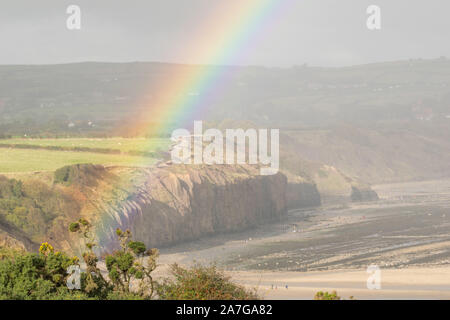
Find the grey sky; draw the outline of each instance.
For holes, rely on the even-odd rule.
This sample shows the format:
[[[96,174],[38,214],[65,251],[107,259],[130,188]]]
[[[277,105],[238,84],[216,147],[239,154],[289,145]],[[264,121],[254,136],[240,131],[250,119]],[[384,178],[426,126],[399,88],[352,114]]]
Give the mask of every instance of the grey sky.
[[[192,57],[187,57],[183,52],[214,25],[204,25],[207,19],[221,1],[241,3],[247,0],[71,0],[0,0],[0,37],[1,41],[0,64],[46,64],[85,61],[161,61],[187,63],[213,63]],[[280,12],[268,17],[259,27],[249,46],[242,48],[244,52],[236,63],[244,65],[287,66],[304,64],[327,66],[338,66],[414,58],[435,58],[441,56],[450,57],[450,1],[445,0],[279,0],[283,2]],[[71,4],[80,5],[82,12],[82,30],[69,32],[66,27],[66,8]],[[369,31],[366,27],[366,8],[371,4],[379,5],[382,10],[382,31]]]

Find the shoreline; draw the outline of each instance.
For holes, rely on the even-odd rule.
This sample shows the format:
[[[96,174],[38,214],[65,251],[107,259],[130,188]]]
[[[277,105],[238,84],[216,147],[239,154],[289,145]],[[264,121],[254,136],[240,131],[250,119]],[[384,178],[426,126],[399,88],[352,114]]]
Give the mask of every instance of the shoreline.
[[[358,300],[374,299],[450,299],[450,266],[442,266],[440,267],[427,267],[419,268],[415,267],[402,269],[381,269],[381,286],[380,290],[367,288],[367,280],[370,275],[364,270],[346,270],[307,272],[261,272],[257,273],[250,271],[228,272],[234,281],[249,288],[257,287],[264,299],[312,300],[317,291],[331,291],[336,290],[339,296],[345,300],[352,296]]]
[[[286,220],[269,225],[264,225],[244,232],[217,235],[161,250],[160,269],[156,274],[165,275],[168,265],[175,262],[185,266],[196,262],[207,264],[215,263],[238,283],[250,287],[258,286],[265,299],[312,299],[317,291],[337,291],[341,297],[347,299],[352,295],[357,299],[450,299],[450,179],[438,182],[430,181],[376,186],[383,196],[378,202],[353,203],[343,206],[326,206],[315,209],[291,210]],[[378,265],[381,271],[381,290],[367,290],[367,280],[370,275],[366,271],[368,265]]]

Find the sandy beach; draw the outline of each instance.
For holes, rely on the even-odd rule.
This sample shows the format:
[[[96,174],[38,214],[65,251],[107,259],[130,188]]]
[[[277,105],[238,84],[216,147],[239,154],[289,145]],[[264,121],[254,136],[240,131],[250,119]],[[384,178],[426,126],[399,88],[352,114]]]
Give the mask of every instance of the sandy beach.
[[[450,299],[450,180],[375,186],[382,199],[376,202],[341,205],[326,205],[320,208],[308,210],[291,210],[286,220],[235,234],[216,235],[162,250],[158,275],[167,275],[167,266],[175,262],[186,265],[197,262],[209,264],[214,263],[226,271],[235,281],[250,287],[257,287],[261,295],[268,299],[312,299],[317,291],[337,291],[342,298],[353,296],[357,299]],[[367,285],[368,274],[366,270],[369,265],[379,266],[381,289],[368,290]]]
[[[229,273],[235,281],[251,288],[257,288],[264,299],[312,299],[317,291],[331,291],[336,290],[343,300],[352,296],[356,299],[450,299],[450,267],[425,268],[385,269],[381,269],[381,289],[367,289],[367,281],[369,274],[364,270],[358,271],[344,270],[312,272],[258,272],[242,271]]]

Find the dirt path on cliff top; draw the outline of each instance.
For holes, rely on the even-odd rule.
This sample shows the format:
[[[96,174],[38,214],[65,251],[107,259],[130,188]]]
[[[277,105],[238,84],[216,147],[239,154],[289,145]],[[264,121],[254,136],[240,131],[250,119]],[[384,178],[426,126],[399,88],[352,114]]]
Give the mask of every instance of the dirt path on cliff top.
[[[414,270],[424,270],[449,266],[450,273],[450,180],[383,185],[374,187],[382,199],[378,202],[331,206],[310,210],[291,210],[285,221],[234,234],[218,235],[172,247],[161,251],[159,274],[166,274],[168,264],[175,262],[188,265],[196,261],[203,263],[215,263],[232,274],[235,279],[249,285],[274,281],[278,278],[280,284],[289,279],[294,287],[298,277],[315,274],[332,275],[337,280],[343,277],[342,284],[350,272],[367,277],[366,270],[367,266],[374,264],[385,270],[392,270],[391,277],[397,277],[394,271],[403,270],[404,282],[421,280],[414,279]],[[433,292],[424,278],[422,284],[411,297],[428,297],[427,293]],[[441,280],[442,289],[450,290],[450,277]],[[443,296],[441,290],[434,295]]]

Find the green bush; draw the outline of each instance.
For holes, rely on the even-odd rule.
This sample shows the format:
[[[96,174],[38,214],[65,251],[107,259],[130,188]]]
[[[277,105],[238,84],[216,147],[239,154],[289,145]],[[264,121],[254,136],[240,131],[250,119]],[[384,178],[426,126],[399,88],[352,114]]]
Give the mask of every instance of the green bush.
[[[70,181],[71,166],[65,166],[61,168],[56,170],[54,173],[54,183],[64,184],[66,185],[70,185],[72,181]]]
[[[320,291],[315,294],[314,300],[341,300],[341,297],[337,295],[337,293],[336,291],[332,291],[331,293]]]
[[[79,265],[79,258],[69,256],[60,252],[56,252],[50,244],[45,242],[40,247],[38,254],[4,249],[0,248],[0,299],[29,300],[68,299],[72,300],[85,299],[103,299],[125,300],[152,299],[154,283],[150,273],[156,268],[156,259],[159,252],[155,249],[141,251],[145,246],[139,242],[131,241],[131,234],[128,230],[124,232],[118,229],[117,233],[123,249],[106,256],[106,261],[109,277],[105,278],[97,265],[98,259],[93,250],[96,244],[92,241],[91,225],[87,220],[82,219],[69,225],[69,229],[73,232],[78,232],[85,238],[86,250],[82,255],[86,270],[80,274],[81,289],[70,290],[66,284],[71,275],[66,272],[71,265]],[[137,282],[139,288],[131,289],[131,282]],[[129,242],[133,244],[133,250],[128,246]]]
[[[165,279],[160,285],[153,280],[152,273],[157,266],[156,261],[159,253],[157,249],[147,249],[143,243],[131,240],[131,231],[117,229],[116,232],[122,248],[104,257],[107,270],[107,278],[101,271],[98,266],[99,259],[93,250],[96,246],[90,224],[85,218],[69,224],[69,231],[80,234],[84,240],[86,249],[82,256],[86,268],[80,275],[80,289],[70,290],[67,285],[70,276],[67,272],[69,266],[79,265],[79,257],[71,257],[64,253],[55,251],[51,245],[46,242],[41,245],[38,253],[32,253],[4,249],[0,248],[0,299],[28,300],[33,299],[41,300],[56,299],[83,300],[87,299],[116,300],[133,300],[154,299],[156,292],[159,299],[234,300],[259,299],[256,290],[248,290],[241,286],[235,284],[214,266],[207,267],[198,265],[185,269],[175,264],[171,266],[172,279]]]
[[[105,173],[105,168],[101,165],[88,164],[78,164],[65,166],[56,170],[54,173],[54,177],[53,182],[56,184],[61,184],[67,186],[74,184],[87,185],[93,187],[97,186],[97,180],[101,178]]]
[[[97,266],[98,259],[93,250],[96,245],[91,230],[91,225],[86,219],[80,219],[79,221],[70,225],[68,229],[72,232],[77,232],[81,234],[85,240],[87,251],[83,254],[83,258],[87,266],[84,282],[86,284],[82,289],[88,293],[108,299],[117,298],[150,299],[153,297],[155,284],[151,274],[156,268],[156,260],[159,254],[158,250],[154,249],[147,250],[143,242],[131,241],[131,233],[129,230],[123,231],[117,228],[116,233],[121,245],[121,249],[105,256],[105,262],[108,273],[108,279],[104,278]],[[132,283],[136,284],[137,288],[132,289]]]
[[[40,254],[9,250],[9,251],[2,250],[3,254],[0,254],[0,299],[28,300],[69,299],[86,299],[89,297],[81,292],[72,291],[68,289],[65,283],[68,276],[65,272],[69,266],[76,263],[76,259],[71,258],[64,254],[59,252],[54,252],[52,247],[47,244],[42,244]]]
[[[242,300],[259,299],[256,290],[248,290],[241,286],[237,285],[230,281],[230,278],[226,276],[214,266],[202,266],[197,264],[191,268],[184,268],[176,264],[171,266],[171,274],[174,279],[165,279],[162,284],[157,285],[157,292],[159,297],[164,300]]]

